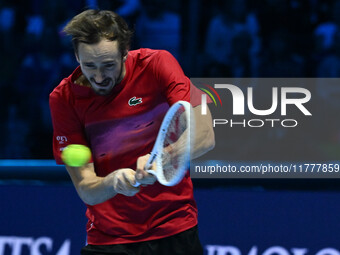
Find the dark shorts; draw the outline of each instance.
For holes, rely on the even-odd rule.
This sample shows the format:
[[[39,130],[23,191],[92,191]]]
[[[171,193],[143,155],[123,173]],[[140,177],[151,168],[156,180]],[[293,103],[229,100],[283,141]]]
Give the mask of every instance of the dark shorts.
[[[170,237],[155,240],[136,243],[123,244],[109,245],[88,245],[82,248],[81,253],[83,255],[102,255],[106,254],[123,255],[203,255],[203,250],[198,235],[198,229],[196,225],[195,227]]]

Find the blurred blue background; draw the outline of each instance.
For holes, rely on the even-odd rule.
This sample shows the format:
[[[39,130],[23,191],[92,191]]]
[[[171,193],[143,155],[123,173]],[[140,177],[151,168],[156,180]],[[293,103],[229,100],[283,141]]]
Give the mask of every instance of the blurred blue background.
[[[52,159],[52,130],[48,102],[48,95],[61,79],[68,76],[77,66],[70,41],[61,31],[69,19],[87,8],[97,8],[114,10],[124,17],[135,32],[131,49],[146,47],[169,50],[178,60],[188,77],[338,77],[340,73],[340,0],[262,0],[258,1],[236,0],[175,0],[171,1],[159,0],[74,0],[45,1],[39,0],[24,1],[20,0],[10,1],[0,0],[0,56],[2,64],[0,70],[0,134],[0,159]],[[324,130],[324,140],[336,147],[340,139],[339,126],[334,124],[331,129]],[[327,101],[330,93],[339,94],[339,87],[334,85],[329,94],[326,87],[312,94],[322,100],[317,102],[318,106]],[[332,111],[338,113],[339,106],[336,101]]]
[[[168,50],[177,58],[188,77],[318,77],[339,78],[340,72],[340,0],[171,0],[46,0],[0,0],[0,103],[0,159],[13,159],[0,161],[0,255],[19,254],[49,254],[64,255],[77,254],[85,241],[85,208],[72,185],[64,167],[55,165],[52,154],[52,128],[48,103],[48,95],[61,80],[69,75],[77,66],[70,41],[61,31],[70,18],[89,7],[114,10],[124,17],[135,32],[131,49],[146,47]],[[206,254],[213,255],[306,255],[339,255],[339,179],[277,180],[270,179],[234,180],[227,179],[211,180],[196,179],[195,183],[195,195],[199,209],[200,235]],[[230,140],[225,144],[226,160],[259,160],[264,154],[275,160],[280,160],[282,148],[290,152],[285,159],[337,160],[340,153],[340,85],[336,83],[331,86],[319,87],[311,84],[313,121],[306,126],[293,132],[281,132],[277,130],[254,132],[230,130]],[[40,161],[35,159],[51,159],[47,161]]]

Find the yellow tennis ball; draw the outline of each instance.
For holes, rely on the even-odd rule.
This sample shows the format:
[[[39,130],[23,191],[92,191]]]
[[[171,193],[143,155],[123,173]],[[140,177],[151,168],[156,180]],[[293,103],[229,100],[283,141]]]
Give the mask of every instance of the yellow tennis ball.
[[[90,149],[86,146],[78,144],[71,144],[64,148],[61,155],[63,162],[67,165],[73,167],[79,167],[84,165],[89,162],[89,161],[91,157],[91,153]]]

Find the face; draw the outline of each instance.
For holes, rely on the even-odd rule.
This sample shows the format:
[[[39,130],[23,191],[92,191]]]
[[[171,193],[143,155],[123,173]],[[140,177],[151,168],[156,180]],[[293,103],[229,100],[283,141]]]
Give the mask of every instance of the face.
[[[89,82],[91,87],[96,94],[104,96],[110,94],[115,85],[119,83],[123,78],[125,74],[125,64],[126,57],[122,57],[122,55],[119,49],[117,41],[109,41],[103,38],[99,43],[95,44],[91,44],[79,43],[78,47],[78,51],[77,60],[80,64],[81,68],[83,74]]]

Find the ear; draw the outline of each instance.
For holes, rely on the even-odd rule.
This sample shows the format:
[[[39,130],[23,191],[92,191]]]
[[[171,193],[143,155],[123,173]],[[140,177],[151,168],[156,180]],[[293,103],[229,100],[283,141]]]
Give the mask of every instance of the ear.
[[[78,63],[80,64],[80,62],[79,57],[77,53],[75,53],[75,56]]]
[[[124,55],[122,61],[123,59],[123,62],[124,64],[127,59],[128,55],[128,51],[126,51]]]

